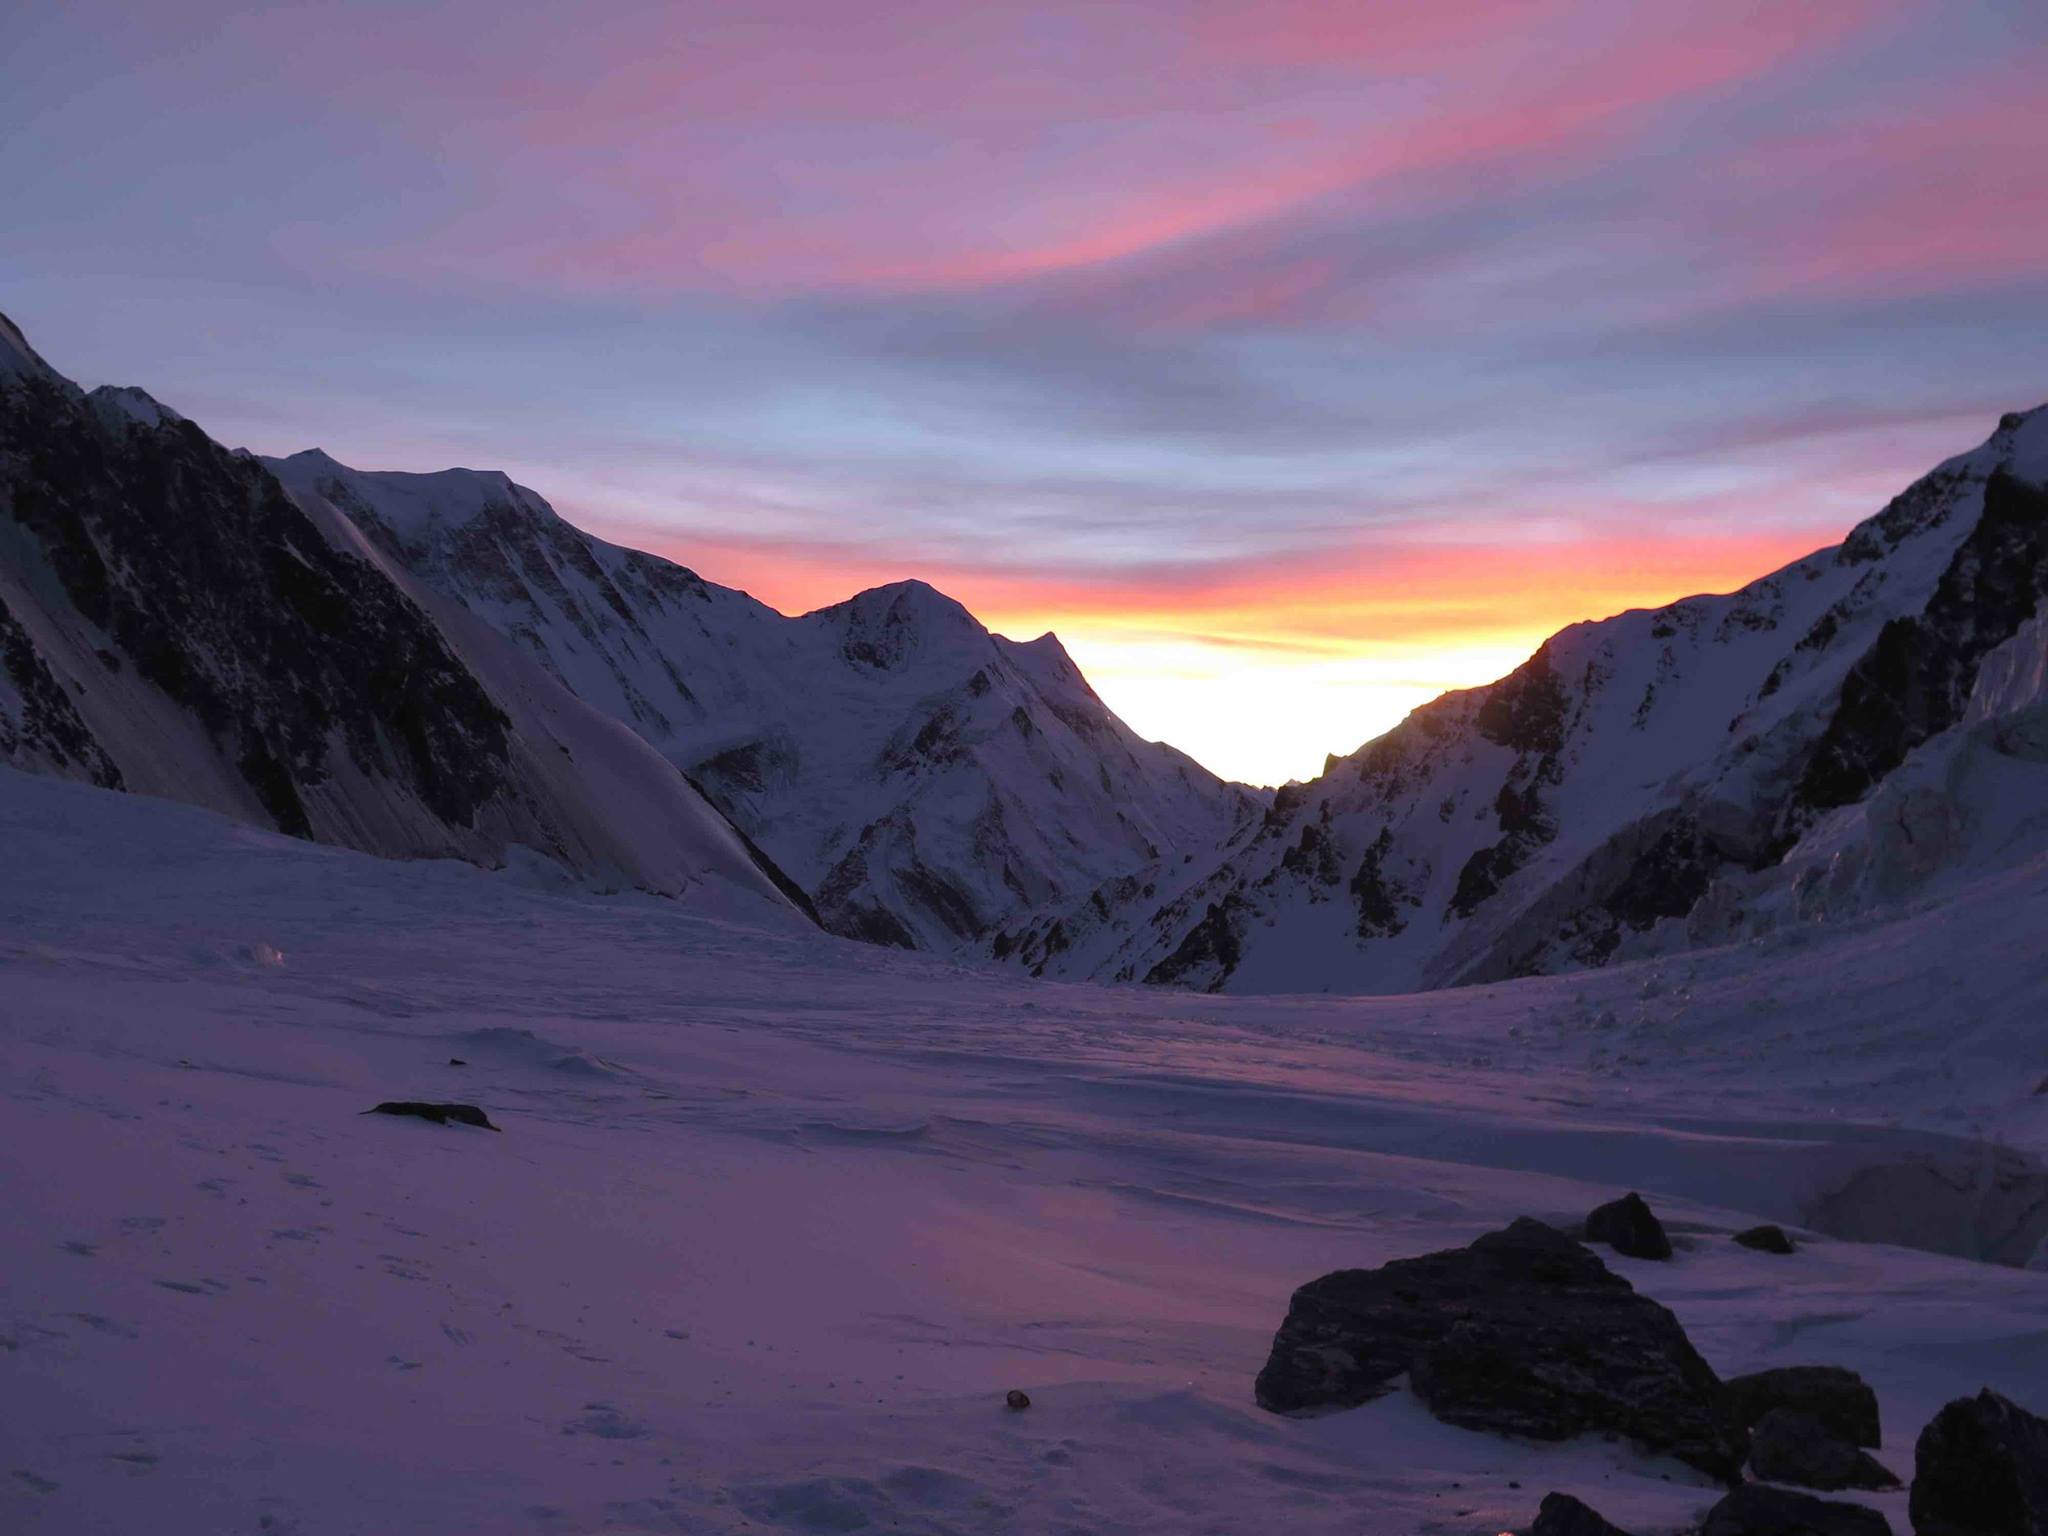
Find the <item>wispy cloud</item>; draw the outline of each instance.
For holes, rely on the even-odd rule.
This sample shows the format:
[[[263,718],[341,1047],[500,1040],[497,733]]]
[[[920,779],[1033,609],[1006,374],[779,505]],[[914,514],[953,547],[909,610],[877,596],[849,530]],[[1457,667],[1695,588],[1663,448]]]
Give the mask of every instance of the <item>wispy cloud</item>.
[[[1463,683],[1561,621],[1738,580],[1832,536],[2006,409],[2048,398],[2047,15],[2026,0],[1834,0],[1647,7],[1638,0],[1428,0],[1354,7],[1295,0],[940,0],[438,4],[247,8],[222,0],[152,9],[83,0],[13,22],[0,279],[47,352],[93,378],[143,381],[231,440],[404,467],[502,464],[580,520],[798,609],[901,575],[925,575],[1020,632],[1055,627],[1094,653],[1111,700],[1137,717],[1192,675],[1264,680],[1301,665],[1337,692],[1299,731],[1235,732],[1308,769],[1425,680]],[[1187,686],[1187,722],[1221,696]]]

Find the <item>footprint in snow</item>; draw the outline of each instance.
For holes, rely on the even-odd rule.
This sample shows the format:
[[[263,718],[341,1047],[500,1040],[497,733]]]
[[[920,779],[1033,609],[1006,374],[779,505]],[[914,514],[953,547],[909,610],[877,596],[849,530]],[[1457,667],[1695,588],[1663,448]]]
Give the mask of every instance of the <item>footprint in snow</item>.
[[[15,1469],[13,1476],[37,1492],[46,1494],[57,1490],[60,1484],[55,1481],[42,1477],[31,1471],[23,1469]]]
[[[79,1240],[66,1240],[61,1245],[63,1250],[76,1256],[91,1258],[96,1256],[97,1248],[95,1244]]]

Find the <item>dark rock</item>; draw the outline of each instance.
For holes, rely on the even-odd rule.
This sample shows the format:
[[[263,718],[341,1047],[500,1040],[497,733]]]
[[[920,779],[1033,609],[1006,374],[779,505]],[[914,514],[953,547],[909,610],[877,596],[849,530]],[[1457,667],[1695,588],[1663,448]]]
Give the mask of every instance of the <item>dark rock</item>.
[[[1767,1412],[1753,1428],[1750,1467],[1759,1479],[1824,1490],[1898,1488],[1901,1482],[1894,1474],[1815,1415],[1791,1407],[1778,1407]]]
[[[1834,1435],[1855,1445],[1875,1448],[1882,1443],[1877,1396],[1856,1372],[1836,1366],[1796,1366],[1777,1368],[1731,1378],[1725,1383],[1735,1415],[1743,1426],[1753,1428],[1767,1414],[1780,1407],[1795,1409],[1819,1419]]]
[[[1958,1399],[1945,1406],[1918,1436],[1910,1504],[1912,1523],[1918,1536],[2048,1536],[2048,1422],[1987,1388],[1973,1398]]]
[[[1762,1224],[1735,1234],[1733,1240],[1741,1246],[1765,1253],[1788,1255],[1795,1252],[1795,1245],[1782,1228],[1772,1224]]]
[[[509,720],[416,604],[369,563],[332,545],[260,463],[219,446],[184,419],[162,415],[153,425],[103,410],[52,374],[16,377],[0,388],[0,502],[11,516],[9,534],[113,653],[193,718],[282,832],[346,841],[354,829],[318,812],[317,788],[339,774],[382,779],[415,796],[449,827],[472,828],[481,810],[511,792]],[[119,770],[40,687],[47,671],[20,653],[17,622],[0,624],[0,668],[26,686],[35,757],[73,765],[96,782],[114,788]]]
[[[1006,1394],[1006,1406],[1013,1411],[1021,1411],[1027,1409],[1031,1406],[1031,1399],[1024,1391],[1013,1389]]]
[[[1699,1536],[1893,1536],[1890,1524],[1881,1513],[1858,1505],[1825,1500],[1779,1488],[1751,1484],[1734,1490],[1710,1510]]]
[[[1540,1506],[1538,1515],[1529,1536],[1629,1536],[1578,1499],[1559,1492],[1546,1494]]]
[[[1541,1223],[1525,1218],[1462,1248],[1324,1276],[1296,1291],[1255,1389],[1260,1405],[1277,1412],[1354,1406],[1384,1394],[1404,1370],[1432,1414],[1450,1424],[1550,1441],[1596,1430],[1622,1434],[1730,1482],[1738,1478],[1748,1438],[1726,1404],[1721,1384],[1668,1310],[1636,1292],[1581,1243]]]
[[[459,1103],[438,1103],[415,1101],[385,1101],[365,1113],[418,1117],[436,1124],[446,1125],[452,1122],[494,1131],[501,1129],[490,1122],[482,1109],[474,1105]]]
[[[1622,1198],[1598,1207],[1585,1220],[1585,1240],[1605,1243],[1625,1256],[1653,1260],[1669,1260],[1673,1250],[1662,1225],[1639,1194],[1632,1192]]]
[[[1812,749],[1786,818],[1788,838],[1821,811],[1860,800],[1919,744],[1962,719],[1982,659],[2033,617],[2048,586],[2048,492],[2001,469],[1988,477],[1980,520],[1960,544],[1921,614],[1891,618],[1844,678],[1833,717]]]
[[[1217,991],[1238,965],[1242,953],[1241,920],[1237,915],[1244,903],[1234,892],[1219,903],[1210,903],[1203,919],[1190,929],[1173,953],[1154,964],[1143,980],[1153,985],[1202,982],[1209,991]]]
[[[457,1057],[450,1057],[448,1063],[449,1066],[459,1067],[467,1065],[466,1059]]]

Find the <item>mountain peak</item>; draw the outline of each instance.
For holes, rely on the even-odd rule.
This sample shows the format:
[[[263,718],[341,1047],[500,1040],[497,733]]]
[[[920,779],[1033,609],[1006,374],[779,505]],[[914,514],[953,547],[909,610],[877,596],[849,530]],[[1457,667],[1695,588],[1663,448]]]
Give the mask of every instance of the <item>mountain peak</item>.
[[[2037,482],[2048,482],[2048,402],[2028,410],[2013,412],[2002,417],[1993,439],[2004,448],[2004,468],[2021,478]]]
[[[0,313],[0,375],[39,376],[54,376],[54,372],[28,342],[23,332],[4,313]]]
[[[513,481],[505,472],[457,467],[426,473],[356,469],[338,461],[317,446],[282,458],[267,458],[263,462],[290,489],[325,493],[330,482],[339,481],[353,497],[399,535],[409,538],[432,526],[460,526],[488,509],[512,506],[534,516],[555,517],[543,499]]]
[[[166,406],[137,386],[103,386],[90,392],[86,399],[101,413],[148,427],[168,426],[182,423],[187,419],[172,408]]]

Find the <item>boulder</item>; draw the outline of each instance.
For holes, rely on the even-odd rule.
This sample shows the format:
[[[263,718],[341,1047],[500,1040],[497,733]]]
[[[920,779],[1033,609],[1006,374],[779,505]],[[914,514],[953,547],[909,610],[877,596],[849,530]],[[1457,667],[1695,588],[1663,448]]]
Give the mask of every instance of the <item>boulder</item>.
[[[1734,1234],[1733,1241],[1742,1246],[1761,1252],[1780,1255],[1788,1255],[1796,1252],[1794,1243],[1781,1227],[1771,1224],[1762,1224]]]
[[[1828,1491],[1848,1489],[1890,1489],[1900,1487],[1899,1478],[1817,1416],[1789,1406],[1770,1409],[1753,1427],[1750,1456],[1751,1471],[1760,1479]]]
[[[1353,1406],[1384,1394],[1403,1371],[1435,1417],[1461,1427],[1555,1441],[1594,1431],[1624,1435],[1729,1482],[1738,1480],[1748,1445],[1719,1381],[1667,1309],[1638,1293],[1583,1244],[1540,1222],[1525,1218],[1468,1246],[1322,1277],[1297,1290],[1255,1386],[1258,1403],[1278,1413]]]
[[[1736,1489],[1714,1506],[1701,1529],[1700,1536],[1893,1536],[1890,1524],[1881,1513],[1858,1505],[1825,1500],[1779,1488],[1751,1484]]]
[[[1625,1256],[1653,1260],[1669,1260],[1673,1250],[1663,1226],[1639,1194],[1632,1191],[1626,1196],[1598,1207],[1586,1218],[1584,1232],[1586,1240],[1606,1244]]]
[[[1917,1442],[1909,1509],[1917,1536],[2048,1536],[2048,1422],[1987,1388],[1973,1398],[1958,1399],[1946,1405],[1924,1429]]]
[[[1567,1494],[1552,1491],[1543,1500],[1529,1536],[1629,1536],[1581,1501]]]
[[[1752,1428],[1767,1414],[1777,1408],[1793,1408],[1821,1420],[1836,1436],[1853,1444],[1874,1448],[1881,1444],[1879,1405],[1875,1393],[1856,1372],[1837,1366],[1797,1366],[1776,1368],[1730,1378],[1725,1383],[1736,1417],[1745,1428]]]
[[[501,1130],[490,1122],[482,1109],[472,1104],[410,1101],[387,1101],[378,1104],[364,1113],[418,1117],[443,1126],[452,1122],[495,1131]]]

